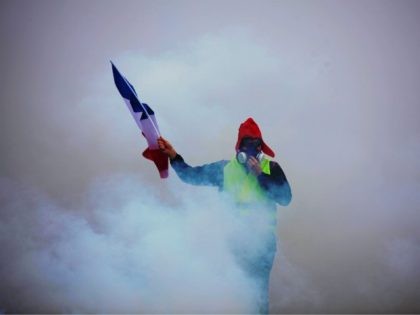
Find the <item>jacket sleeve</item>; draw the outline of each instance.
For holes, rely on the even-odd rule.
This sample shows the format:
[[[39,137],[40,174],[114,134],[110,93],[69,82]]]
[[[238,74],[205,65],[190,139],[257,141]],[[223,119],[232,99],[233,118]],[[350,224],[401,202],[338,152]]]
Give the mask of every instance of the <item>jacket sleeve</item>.
[[[291,189],[286,177],[282,169],[278,163],[270,160],[270,174],[263,173],[258,176],[258,180],[262,188],[267,191],[269,197],[281,205],[285,206],[289,204],[292,198]]]
[[[220,161],[200,166],[193,167],[187,164],[184,160],[181,155],[177,154],[175,158],[170,161],[172,167],[175,171],[181,180],[189,184],[196,185],[217,186],[220,190],[223,186],[223,169],[227,162],[222,160]]]

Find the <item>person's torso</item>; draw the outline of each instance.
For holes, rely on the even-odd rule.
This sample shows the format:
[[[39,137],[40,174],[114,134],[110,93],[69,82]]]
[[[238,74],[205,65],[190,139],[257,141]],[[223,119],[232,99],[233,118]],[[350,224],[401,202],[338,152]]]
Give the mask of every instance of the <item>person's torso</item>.
[[[236,205],[236,207],[242,216],[248,216],[267,220],[269,225],[274,226],[276,225],[276,204],[268,197],[266,192],[260,185],[256,176],[250,172],[234,157],[225,166],[223,170],[223,191],[226,192]],[[270,174],[270,161],[264,157],[260,163],[261,169],[264,174]]]

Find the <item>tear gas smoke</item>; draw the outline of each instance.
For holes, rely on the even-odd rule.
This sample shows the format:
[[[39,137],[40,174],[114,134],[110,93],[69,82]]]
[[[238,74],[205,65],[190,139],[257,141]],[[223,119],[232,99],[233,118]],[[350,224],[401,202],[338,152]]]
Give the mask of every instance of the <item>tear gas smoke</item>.
[[[0,304],[8,312],[42,312],[147,313],[256,313],[255,304],[259,296],[258,288],[250,276],[245,274],[232,254],[232,246],[246,247],[249,255],[260,250],[260,245],[267,233],[265,225],[256,223],[266,219],[260,216],[252,218],[252,226],[244,227],[251,222],[238,219],[231,204],[224,203],[217,192],[211,190],[197,191],[188,195],[176,187],[177,207],[165,206],[147,185],[135,177],[121,176],[103,179],[92,187],[83,204],[89,216],[81,216],[59,207],[40,193],[5,180],[1,181],[1,200],[3,205],[0,226],[1,233],[0,244],[3,254],[0,276],[3,282],[10,284],[0,289]]]
[[[192,307],[217,312],[222,308],[248,311],[257,292],[237,267],[227,247],[228,230],[236,226],[210,189],[186,186],[173,175],[168,183],[161,183],[153,166],[139,156],[145,144],[112,82],[108,59],[114,60],[143,98],[155,109],[161,131],[192,166],[232,157],[238,124],[250,115],[256,119],[290,182],[295,196],[288,208],[278,208],[278,252],[271,276],[271,312],[282,313],[419,313],[420,218],[419,143],[420,22],[418,1],[317,1],[216,2],[196,1],[185,2],[125,1],[123,15],[119,1],[95,2],[3,1],[0,22],[2,76],[0,118],[1,163],[0,212],[2,257],[0,264],[0,309],[4,311],[83,312],[174,311]],[[224,265],[232,280],[221,283]],[[101,183],[87,190],[95,178]],[[114,174],[137,174],[130,178]],[[224,221],[212,216],[217,213]]]

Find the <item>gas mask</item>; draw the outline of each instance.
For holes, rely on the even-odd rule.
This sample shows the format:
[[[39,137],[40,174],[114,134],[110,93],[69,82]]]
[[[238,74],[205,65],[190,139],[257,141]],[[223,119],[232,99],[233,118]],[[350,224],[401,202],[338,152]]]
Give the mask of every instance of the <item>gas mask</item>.
[[[260,139],[250,138],[244,138],[241,143],[240,149],[237,153],[237,159],[239,163],[244,164],[246,163],[251,156],[255,157],[260,163],[265,155],[261,152],[261,146],[262,142]]]

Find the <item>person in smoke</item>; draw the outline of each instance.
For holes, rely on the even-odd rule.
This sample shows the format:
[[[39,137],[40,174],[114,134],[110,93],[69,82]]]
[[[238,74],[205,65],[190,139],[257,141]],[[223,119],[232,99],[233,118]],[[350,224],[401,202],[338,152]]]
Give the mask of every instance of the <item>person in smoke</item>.
[[[277,204],[285,206],[291,202],[291,191],[290,186],[282,169],[278,163],[268,159],[266,155],[274,157],[275,153],[264,141],[259,127],[252,118],[248,118],[239,127],[237,143],[235,147],[236,155],[229,161],[223,160],[195,167],[188,165],[167,140],[161,137],[158,140],[159,147],[162,152],[169,156],[171,165],[182,181],[195,185],[206,185],[215,186],[229,195],[239,209],[239,215],[252,217],[252,214],[263,214],[269,219],[264,221],[268,232],[258,245],[258,251],[241,248],[234,250],[234,255],[243,271],[256,281],[261,293],[257,307],[259,312],[265,314],[269,312],[269,279],[276,250],[276,216]],[[257,220],[251,219],[251,224],[256,224]]]

